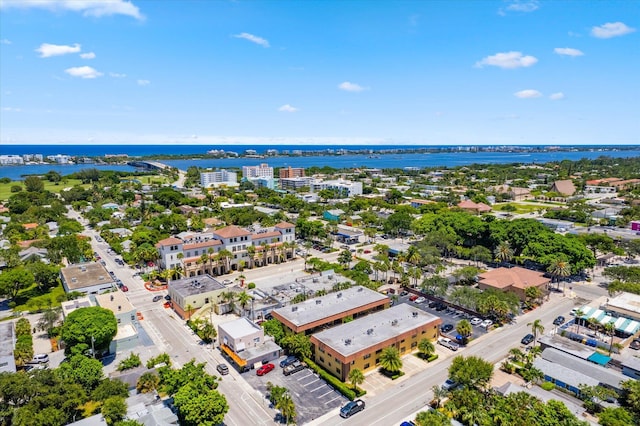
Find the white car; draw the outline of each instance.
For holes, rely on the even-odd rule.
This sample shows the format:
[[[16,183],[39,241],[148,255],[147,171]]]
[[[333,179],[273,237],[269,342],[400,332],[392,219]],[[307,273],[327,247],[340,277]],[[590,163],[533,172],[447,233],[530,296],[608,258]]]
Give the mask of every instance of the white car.
[[[426,299],[425,297],[418,297],[415,301],[414,303],[419,304],[423,303],[427,300]]]
[[[480,325],[482,323],[482,319],[477,317],[474,317],[474,318],[470,320],[470,324],[476,326]]]
[[[457,351],[459,348],[459,344],[453,341],[450,338],[442,337],[438,339],[437,343],[453,351]]]
[[[479,325],[482,327],[483,327],[487,328],[493,324],[493,321],[491,320],[485,320]]]

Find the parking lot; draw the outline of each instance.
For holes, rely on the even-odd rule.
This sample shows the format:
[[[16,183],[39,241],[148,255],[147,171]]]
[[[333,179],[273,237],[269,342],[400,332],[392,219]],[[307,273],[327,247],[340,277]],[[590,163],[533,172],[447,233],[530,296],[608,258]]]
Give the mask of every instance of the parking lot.
[[[442,325],[451,324],[453,327],[452,331],[445,333],[440,333],[443,335],[451,338],[455,340],[457,334],[455,327],[460,320],[464,319],[471,320],[473,317],[463,312],[450,309],[446,309],[438,311],[434,308],[429,308],[429,299],[421,303],[416,303],[409,300],[410,294],[403,296],[398,295],[398,299],[397,303],[407,303],[418,308],[441,318],[442,320]],[[487,329],[485,327],[473,326],[473,334],[472,338],[477,338],[487,333]]]
[[[295,403],[297,415],[297,424],[307,423],[346,403],[348,399],[335,390],[308,368],[288,376],[284,375],[279,364],[285,357],[273,362],[276,369],[263,376],[257,376],[254,369],[243,374],[243,378],[254,388],[258,390],[266,397],[267,393],[267,382],[287,388]]]

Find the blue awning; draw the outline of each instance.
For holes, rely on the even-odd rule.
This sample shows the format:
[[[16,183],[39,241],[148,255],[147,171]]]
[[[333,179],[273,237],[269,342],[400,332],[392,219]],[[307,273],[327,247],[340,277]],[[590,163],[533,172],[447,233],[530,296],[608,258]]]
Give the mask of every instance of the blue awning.
[[[611,359],[611,358],[607,356],[597,352],[594,352],[592,355],[587,358],[587,360],[603,366],[605,366]]]

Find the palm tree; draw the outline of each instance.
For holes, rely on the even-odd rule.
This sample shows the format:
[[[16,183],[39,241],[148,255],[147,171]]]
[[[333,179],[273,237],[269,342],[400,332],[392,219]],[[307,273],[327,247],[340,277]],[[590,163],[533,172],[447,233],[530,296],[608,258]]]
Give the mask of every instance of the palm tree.
[[[218,257],[223,263],[224,274],[225,273],[229,273],[231,268],[230,262],[233,255],[230,251],[224,249],[219,252],[218,253]]]
[[[243,312],[243,314],[246,309],[246,305],[254,298],[245,291],[243,291],[237,295],[237,299],[240,304],[242,308]]]
[[[207,250],[207,254],[209,265],[209,272],[212,276],[213,274],[212,263],[213,261],[214,251],[213,247],[209,247]]]
[[[358,385],[362,384],[363,383],[365,379],[364,375],[360,369],[354,368],[349,372],[348,377],[349,381],[350,381],[354,388],[354,390],[358,391]]]
[[[393,373],[399,372],[401,369],[403,364],[398,351],[393,345],[384,349],[380,355],[380,364],[382,368],[388,372]]]
[[[417,347],[419,352],[422,357],[426,359],[430,357],[435,351],[435,347],[433,343],[428,339],[427,338],[423,338],[418,342],[418,346]]]
[[[551,263],[547,270],[551,275],[555,277],[559,287],[559,282],[558,278],[563,280],[571,274],[571,268],[570,264],[566,261],[562,259],[554,259]],[[564,282],[563,284],[563,293],[564,291]]]
[[[246,250],[250,260],[249,264],[249,268],[251,269],[254,267],[254,263],[255,259],[254,258],[256,251],[256,250],[255,246],[251,245],[249,246],[248,246]]]
[[[456,330],[459,335],[463,337],[464,342],[466,342],[469,336],[472,334],[473,330],[472,326],[468,320],[464,319],[460,321],[459,321],[456,326]]]
[[[220,294],[221,299],[229,305],[229,311],[227,312],[231,312],[234,310],[235,306],[236,293],[232,291],[225,291],[221,293]]]
[[[519,348],[515,347],[509,350],[509,354],[513,361],[517,362],[521,362],[525,359],[525,355]]]
[[[279,410],[287,425],[295,423],[296,415],[296,410],[294,402],[290,394],[286,392],[279,400],[274,407]]]
[[[612,352],[613,342],[615,334],[615,327],[614,323],[610,322],[603,325],[603,330],[604,328],[605,333],[611,337],[609,349],[609,354],[610,356]]]
[[[188,320],[192,319],[191,318],[193,308],[191,304],[187,304],[185,307],[187,311],[188,315]]]
[[[509,241],[501,241],[498,245],[494,251],[495,256],[497,261],[502,262],[509,262],[513,258],[514,252],[510,245]]]
[[[584,311],[583,311],[580,309],[579,309],[575,311],[575,322],[578,326],[577,333],[578,335],[580,331],[580,320],[581,322],[583,315],[584,317]]]
[[[537,341],[538,335],[544,333],[544,326],[542,325],[542,321],[539,319],[537,319],[530,323],[527,323],[527,326],[531,326],[532,333],[534,334],[534,347],[537,343]]]
[[[445,389],[440,386],[436,385],[435,384],[432,388],[433,396],[433,402],[435,403],[435,407],[433,408],[440,408],[441,402],[444,398],[446,398],[449,392]]]
[[[206,265],[210,258],[209,257],[206,253],[203,253],[198,260],[198,264],[199,262],[202,266],[203,271],[202,272],[204,275],[207,271],[206,270]]]

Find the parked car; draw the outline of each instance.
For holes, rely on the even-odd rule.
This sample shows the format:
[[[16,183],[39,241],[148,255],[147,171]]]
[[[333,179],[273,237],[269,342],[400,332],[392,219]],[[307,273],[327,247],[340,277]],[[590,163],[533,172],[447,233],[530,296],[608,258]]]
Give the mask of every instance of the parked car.
[[[128,292],[129,290],[127,286],[125,285],[124,284],[121,288],[122,291],[124,292]]]
[[[298,361],[295,362],[285,367],[284,366],[283,373],[286,377],[287,376],[303,370],[305,368],[305,364],[302,363]]]
[[[632,349],[636,350],[640,350],[640,339],[634,339],[631,343],[629,347]]]
[[[153,302],[157,302],[163,299],[163,296],[161,295],[158,295],[154,296],[152,300]]]
[[[442,337],[438,339],[438,344],[439,344],[453,351],[457,351],[459,348],[459,344],[453,341],[450,338]]]
[[[554,319],[553,324],[556,325],[562,325],[565,321],[565,317],[563,316],[558,316],[558,317]]]
[[[47,363],[49,362],[49,358],[48,354],[35,354],[33,357],[32,361],[29,363],[38,364]]]
[[[426,300],[426,298],[424,297],[418,297],[414,302],[418,304],[424,303]]]
[[[288,356],[288,357],[281,361],[280,363],[280,367],[283,368],[294,363],[299,360],[294,356]]]
[[[471,325],[477,326],[481,324],[483,320],[481,318],[475,317],[470,320]]]
[[[400,294],[401,297],[407,296],[408,294],[408,292],[406,291],[402,291]]]
[[[441,332],[443,333],[447,333],[453,330],[454,328],[455,327],[451,324],[445,324],[441,326]]]
[[[357,413],[365,409],[365,402],[360,399],[351,401],[344,406],[340,409],[340,416],[344,418],[348,418]]]
[[[488,319],[483,321],[482,322],[480,325],[482,327],[487,328],[493,325],[493,321]]]
[[[441,385],[442,389],[449,391],[449,390],[453,390],[458,387],[458,384],[456,382],[449,378],[447,378],[445,382]]]
[[[223,363],[222,364],[218,364],[216,368],[218,372],[222,375],[226,375],[229,374],[229,369],[227,365]]]
[[[446,309],[448,307],[444,304],[440,303],[441,304],[436,304],[435,309],[437,311],[442,311]]]
[[[414,301],[414,302],[420,297],[414,294],[412,294],[409,298],[410,301]]]
[[[527,345],[533,342],[535,338],[533,334],[528,334],[524,336],[521,341],[521,344],[526,345]]]
[[[258,376],[262,376],[268,373],[274,369],[275,367],[275,365],[271,363],[268,363],[263,365],[257,369],[256,373]]]

